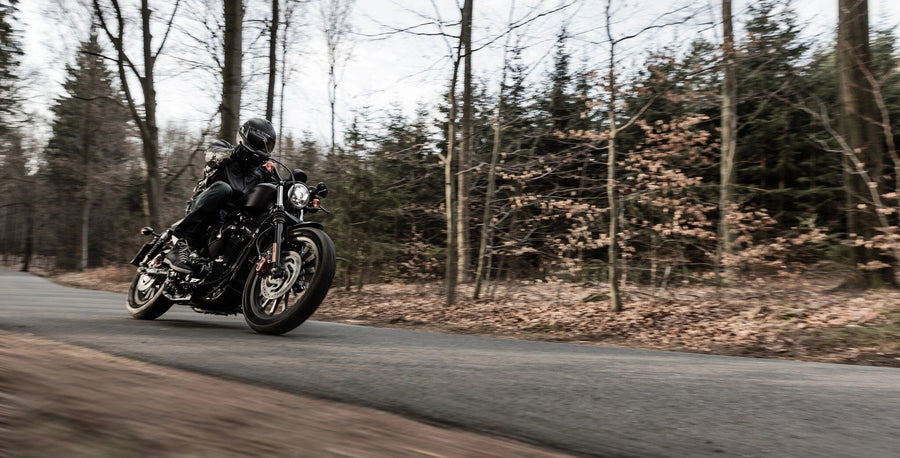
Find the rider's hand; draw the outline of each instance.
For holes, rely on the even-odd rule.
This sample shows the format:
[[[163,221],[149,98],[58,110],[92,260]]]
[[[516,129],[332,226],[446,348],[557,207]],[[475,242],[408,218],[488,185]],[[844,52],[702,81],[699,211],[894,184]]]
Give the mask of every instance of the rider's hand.
[[[273,172],[275,167],[273,162],[269,160],[265,162],[264,166],[268,172]]]

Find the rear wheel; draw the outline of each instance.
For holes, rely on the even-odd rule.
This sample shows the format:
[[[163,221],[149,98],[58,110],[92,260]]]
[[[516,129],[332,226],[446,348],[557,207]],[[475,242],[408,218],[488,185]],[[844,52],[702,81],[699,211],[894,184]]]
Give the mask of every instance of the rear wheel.
[[[133,318],[147,320],[153,320],[164,314],[174,304],[162,295],[166,280],[166,276],[150,275],[144,273],[138,272],[129,289],[126,305],[126,309]]]
[[[243,296],[243,314],[249,326],[256,331],[265,334],[283,334],[299,326],[313,314],[327,294],[334,275],[336,262],[334,245],[329,236],[323,231],[313,228],[303,228],[297,232],[283,244],[282,258],[283,275],[279,277],[258,274],[256,269],[252,269],[246,281]]]

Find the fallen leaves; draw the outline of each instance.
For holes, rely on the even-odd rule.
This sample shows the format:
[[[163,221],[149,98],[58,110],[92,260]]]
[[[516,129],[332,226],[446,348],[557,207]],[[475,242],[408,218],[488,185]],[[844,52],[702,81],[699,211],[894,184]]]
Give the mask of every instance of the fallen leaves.
[[[546,340],[582,342],[589,341],[640,347],[765,356],[778,355],[807,359],[853,361],[859,354],[829,340],[828,348],[822,348],[819,341],[808,337],[820,332],[852,326],[863,327],[891,325],[888,312],[900,308],[900,292],[873,291],[863,292],[833,291],[841,278],[804,280],[772,278],[765,288],[778,294],[759,294],[759,286],[725,288],[717,293],[715,288],[694,286],[668,289],[664,298],[648,294],[645,288],[633,285],[626,288],[626,310],[616,313],[607,311],[608,298],[604,287],[545,282],[511,282],[498,287],[492,300],[461,299],[454,307],[444,307],[443,290],[439,284],[420,285],[388,284],[367,285],[362,292],[332,291],[315,317],[340,321],[351,320],[375,325],[393,322],[427,328]],[[888,340],[874,349],[888,356],[900,357],[900,342]],[[471,291],[462,286],[459,297],[466,297]],[[898,366],[900,361],[888,357]]]
[[[599,343],[623,346],[757,356],[766,356],[900,366],[900,291],[842,291],[833,289],[844,279],[840,273],[820,273],[797,277],[774,276],[757,283],[720,289],[695,285],[672,287],[663,290],[633,284],[624,288],[626,310],[618,313],[608,311],[608,289],[603,285],[589,284],[581,285],[555,281],[511,281],[488,288],[487,299],[471,300],[472,285],[460,285],[458,305],[445,307],[443,286],[437,282],[413,284],[393,283],[366,285],[360,293],[334,287],[313,318],[379,326],[388,326],[544,340]],[[112,267],[59,276],[57,280],[71,285],[125,292],[133,272],[132,268]]]

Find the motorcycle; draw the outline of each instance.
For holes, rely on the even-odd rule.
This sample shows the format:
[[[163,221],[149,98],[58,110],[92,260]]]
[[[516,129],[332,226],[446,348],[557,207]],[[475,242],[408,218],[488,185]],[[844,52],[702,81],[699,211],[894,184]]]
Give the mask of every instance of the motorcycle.
[[[141,228],[141,234],[154,237],[141,248],[131,263],[139,268],[129,289],[126,308],[133,319],[152,320],[164,315],[174,304],[190,306],[198,313],[229,315],[243,314],[246,322],[257,333],[277,335],[291,331],[308,319],[316,310],[327,295],[335,273],[336,259],[334,244],[320,223],[303,220],[306,214],[319,212],[329,213],[321,204],[329,191],[323,182],[314,187],[306,185],[307,175],[300,169],[292,170],[277,160],[271,159],[273,163],[288,171],[288,176],[282,177],[276,166],[277,183],[261,183],[252,188],[242,197],[225,208],[222,222],[213,226],[207,235],[208,244],[192,259],[192,273],[181,273],[169,268],[163,261],[174,244],[171,228],[158,235],[151,227]]]

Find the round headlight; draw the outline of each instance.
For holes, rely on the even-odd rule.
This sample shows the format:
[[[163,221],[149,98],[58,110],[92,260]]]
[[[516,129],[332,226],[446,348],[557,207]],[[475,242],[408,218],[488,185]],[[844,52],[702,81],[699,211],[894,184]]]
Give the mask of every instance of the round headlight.
[[[310,192],[308,188],[305,184],[295,184],[288,190],[288,199],[292,206],[298,209],[302,209],[305,208],[309,201],[310,196]]]

